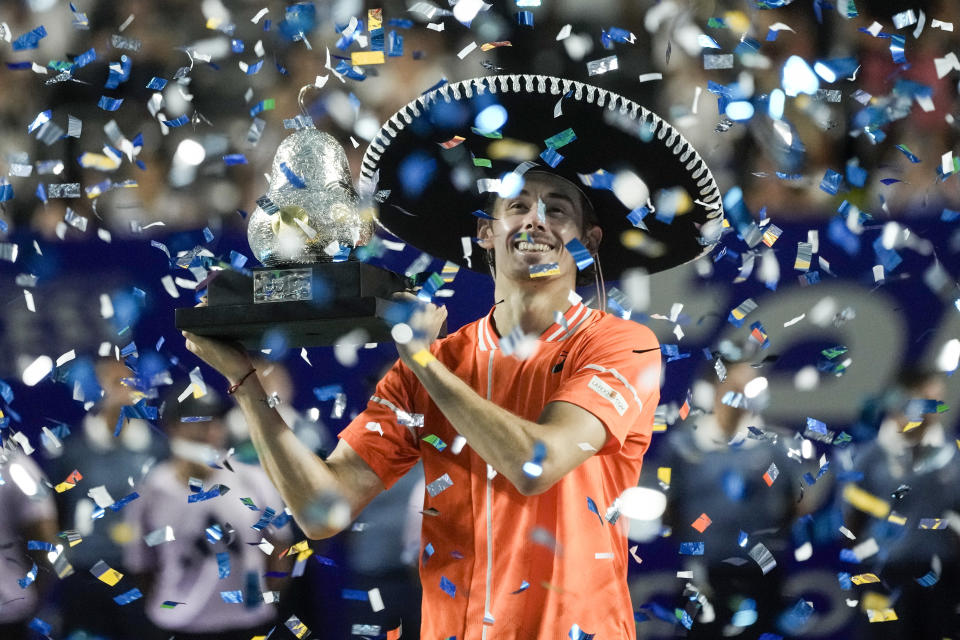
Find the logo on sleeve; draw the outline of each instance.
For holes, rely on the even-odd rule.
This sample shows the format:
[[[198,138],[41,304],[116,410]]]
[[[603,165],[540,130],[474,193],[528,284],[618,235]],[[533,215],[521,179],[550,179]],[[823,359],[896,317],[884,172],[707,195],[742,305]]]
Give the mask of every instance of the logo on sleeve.
[[[609,401],[613,406],[620,416],[624,415],[627,409],[627,403],[623,396],[608,384],[594,375],[588,384],[588,388],[592,390]]]

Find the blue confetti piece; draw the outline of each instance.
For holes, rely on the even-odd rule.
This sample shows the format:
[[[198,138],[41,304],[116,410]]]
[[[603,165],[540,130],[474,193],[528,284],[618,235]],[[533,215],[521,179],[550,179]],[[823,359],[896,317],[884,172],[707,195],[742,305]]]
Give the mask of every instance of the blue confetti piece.
[[[219,579],[223,579],[229,577],[231,570],[229,552],[217,552],[216,557],[218,568],[218,575]]]
[[[73,67],[72,72],[89,64],[97,59],[97,55],[94,48],[90,48],[90,49],[74,58]]]
[[[172,128],[176,128],[184,125],[189,122],[189,117],[185,114],[184,114],[173,120],[163,120],[162,123],[166,126]]]
[[[890,37],[891,42],[890,45],[890,50],[893,61],[897,64],[903,64],[907,62],[904,51],[905,47],[905,36],[898,34],[891,34]]]
[[[831,169],[827,169],[823,178],[820,184],[820,189],[831,195],[837,195],[838,192],[842,185],[843,175]]]
[[[263,27],[263,31],[268,32],[271,30],[272,23],[272,19],[265,19],[264,22]]]
[[[190,494],[187,499],[188,503],[196,503],[214,498],[224,494],[229,490],[225,485],[217,484],[209,490]]]
[[[276,515],[276,511],[270,507],[266,507],[258,522],[251,526],[251,528],[257,531],[261,531],[271,523]]]
[[[859,560],[851,549],[841,549],[839,556],[840,561],[854,564],[858,564],[861,562]]]
[[[159,91],[163,90],[166,86],[168,81],[165,79],[157,77],[152,77],[148,84],[147,83],[146,88],[152,90]]]
[[[441,576],[440,583],[440,588],[452,598],[455,598],[456,592],[456,586],[449,580],[445,576]]]
[[[590,634],[585,632],[580,628],[578,624],[574,623],[571,628],[568,632],[568,637],[572,640],[593,640],[596,634]]]
[[[130,603],[143,597],[143,595],[138,588],[133,588],[126,592],[118,595],[113,598],[116,603],[122,606]]]
[[[264,59],[261,59],[256,62],[248,66],[246,71],[246,75],[254,75],[260,70],[264,63]]]
[[[32,567],[23,578],[19,578],[17,581],[21,589],[25,589],[34,582],[37,576],[38,570],[36,563],[32,563]]]
[[[133,492],[122,498],[114,502],[113,504],[108,507],[111,511],[116,512],[120,511],[122,508],[134,500],[140,497],[138,492]]]
[[[843,590],[848,590],[852,589],[853,585],[851,578],[851,574],[848,572],[838,572],[837,576],[840,588]]]
[[[540,156],[550,167],[555,168],[565,159],[564,156],[559,153],[552,147],[548,147],[545,151],[541,152]]]
[[[472,212],[472,215],[479,218],[489,220],[496,220],[496,218],[489,215],[485,210],[479,209]]]
[[[403,56],[404,50],[404,39],[402,35],[394,31],[390,31],[387,36],[387,44],[386,48],[388,57],[399,57]]]
[[[433,555],[435,551],[432,543],[427,543],[424,547],[422,554],[422,561],[421,559],[422,564],[426,564],[427,560]]]
[[[244,51],[245,45],[243,41],[238,39],[231,39],[231,49],[233,53],[241,53]]]
[[[903,259],[898,252],[892,249],[888,249],[883,246],[882,240],[882,236],[877,236],[872,245],[877,259],[883,266],[886,272],[892,272],[901,264]]]
[[[597,515],[597,516],[600,521],[601,525],[603,525],[603,519],[594,500],[588,496],[586,499],[588,508],[590,511]]]
[[[414,24],[412,20],[406,19],[389,19],[387,25],[393,27],[408,29],[412,28]]]
[[[27,544],[27,549],[30,550],[54,551],[56,546],[51,543],[44,541],[33,540],[29,540]]]
[[[114,89],[128,80],[132,66],[132,62],[128,56],[122,55],[120,63],[111,63],[109,66],[109,75],[104,87],[108,89]]]
[[[296,188],[301,189],[306,188],[306,185],[302,178],[295,173],[286,163],[281,162],[280,165],[281,170],[289,182]]]
[[[849,184],[855,187],[860,188],[864,187],[869,172],[856,164],[848,163],[846,167],[846,179]]]
[[[8,62],[6,64],[7,68],[11,70],[25,70],[32,69],[32,61],[25,61],[23,62],[12,63]]]
[[[123,98],[111,98],[107,96],[101,96],[98,102],[98,107],[106,111],[113,112],[119,109],[123,102]]]
[[[679,553],[681,555],[704,555],[705,542],[680,542]]]
[[[230,263],[232,268],[239,271],[243,269],[248,260],[247,256],[238,252],[234,250],[231,250],[230,257]]]
[[[41,618],[34,617],[28,625],[30,629],[36,631],[41,634],[47,636],[51,635],[52,629],[51,625],[40,619]]]
[[[361,601],[369,601],[369,596],[368,592],[364,590],[350,589],[343,588],[345,589],[341,589],[341,599]]]
[[[595,189],[599,189],[612,190],[612,185],[614,176],[602,169],[601,169],[591,174],[578,174],[579,180],[585,185]]]
[[[916,155],[912,153],[906,145],[902,144],[896,144],[896,148],[900,151],[909,159],[911,163],[920,163],[921,161]]]
[[[204,227],[203,232],[202,231],[205,241],[208,243],[214,240],[214,235],[212,231],[208,227]]]
[[[44,26],[40,25],[34,29],[22,35],[12,42],[12,50],[16,51],[32,49],[36,49],[40,40],[47,36],[47,32]]]
[[[565,246],[575,260],[578,270],[581,271],[594,263],[594,259],[587,248],[576,238],[572,238]]]
[[[524,27],[534,28],[534,14],[530,11],[523,10],[517,13],[516,16],[516,20],[517,24]]]
[[[924,587],[930,587],[934,585],[940,580],[940,576],[932,570],[923,576],[915,579],[917,583]]]
[[[650,212],[648,207],[642,206],[630,212],[627,216],[628,220],[634,227],[645,230],[649,229],[643,221],[644,219]]]
[[[339,394],[344,392],[340,384],[332,384],[330,385],[326,385],[322,387],[317,387],[312,390],[319,401],[323,402],[334,399]]]
[[[13,186],[4,178],[0,183],[0,202],[7,201],[13,199],[14,193]]]
[[[228,154],[223,156],[223,160],[227,166],[240,165],[245,165],[248,163],[245,154],[239,153],[234,154]]]
[[[226,603],[234,603],[241,604],[244,602],[242,590],[231,590],[229,591],[221,591],[220,594],[222,600]]]
[[[524,591],[529,588],[530,584],[530,583],[525,580],[524,579],[521,583],[520,587],[516,590],[510,593],[511,595],[515,595],[520,593]]]
[[[366,74],[354,68],[348,61],[341,59],[335,67],[336,72],[350,79],[360,81],[364,81],[366,78]]]

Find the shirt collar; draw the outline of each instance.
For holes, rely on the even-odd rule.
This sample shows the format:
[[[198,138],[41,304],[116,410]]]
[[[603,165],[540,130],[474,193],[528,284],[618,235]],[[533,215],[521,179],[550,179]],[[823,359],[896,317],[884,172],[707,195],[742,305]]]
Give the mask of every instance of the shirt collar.
[[[592,315],[593,311],[583,303],[581,296],[572,291],[568,298],[570,305],[565,313],[555,312],[555,320],[539,337],[539,341],[550,342],[557,342],[565,340],[575,334],[582,324]],[[496,304],[486,316],[480,320],[478,327],[478,346],[481,351],[495,350],[500,348],[500,338],[494,328],[493,321],[493,314]]]

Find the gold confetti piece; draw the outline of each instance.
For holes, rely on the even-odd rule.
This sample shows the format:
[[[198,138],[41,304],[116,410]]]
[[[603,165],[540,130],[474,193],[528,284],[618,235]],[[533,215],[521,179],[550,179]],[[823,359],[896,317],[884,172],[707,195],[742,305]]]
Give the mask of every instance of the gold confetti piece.
[[[671,475],[672,471],[670,467],[659,467],[657,471],[657,477],[659,482],[666,487],[669,487],[671,480]]]
[[[910,421],[903,428],[902,432],[907,432],[921,425],[923,421]]]
[[[867,611],[868,618],[870,623],[879,622],[894,621],[898,620],[896,612],[891,608],[877,610],[869,609]]]
[[[495,48],[507,46],[508,47],[512,46],[512,43],[509,41],[496,41],[494,42],[489,42],[481,44],[481,51],[488,51]]]
[[[907,521],[907,517],[896,513],[897,512],[891,512],[888,517],[887,520],[892,523],[899,525],[905,525]]]
[[[849,484],[844,487],[843,494],[843,499],[852,506],[877,518],[886,518],[890,511],[890,507],[888,503],[882,499],[862,489],[854,484]]]
[[[351,53],[351,64],[355,66],[371,65],[376,64],[383,64],[385,61],[385,55],[383,51],[359,51]]]
[[[865,573],[852,576],[851,580],[854,584],[859,585],[871,583],[878,583],[880,580],[875,574],[871,573]]]

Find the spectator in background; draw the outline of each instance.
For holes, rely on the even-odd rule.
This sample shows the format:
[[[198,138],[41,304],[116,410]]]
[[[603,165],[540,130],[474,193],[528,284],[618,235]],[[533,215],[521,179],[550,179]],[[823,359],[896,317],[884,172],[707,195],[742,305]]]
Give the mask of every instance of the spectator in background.
[[[421,588],[417,567],[420,549],[420,534],[425,486],[422,463],[418,463],[392,487],[375,497],[357,517],[347,541],[348,559],[352,575],[351,588],[365,590],[378,589],[385,605],[382,611],[372,611],[368,601],[345,600],[345,616],[351,624],[370,624],[378,626],[381,634],[401,626],[403,637],[418,638],[420,634]]]
[[[136,484],[165,449],[165,445],[145,420],[131,419],[125,421],[118,435],[113,435],[123,407],[136,404],[135,391],[124,381],[133,375],[124,363],[106,356],[95,363],[96,378],[103,390],[102,398],[84,418],[78,432],[64,440],[61,454],[49,463],[53,484],[60,483],[77,470],[82,477],[82,486],[56,494],[61,530],[72,530],[83,539],[81,544],[67,548],[64,554],[76,572],[59,583],[59,606],[62,613],[62,636],[82,638],[88,633],[113,640],[127,637],[145,621],[135,605],[118,608],[115,602],[100,591],[100,584],[89,570],[100,560],[123,573],[122,546],[133,539],[121,513],[100,509],[87,492],[101,486],[113,500],[119,500],[133,492]]]
[[[279,557],[292,540],[288,527],[270,524],[283,516],[283,503],[261,469],[244,463],[223,460],[228,431],[223,418],[230,406],[211,390],[198,400],[191,395],[179,403],[176,393],[167,397],[161,409],[161,421],[170,438],[172,458],[156,466],[137,489],[142,496],[126,508],[126,518],[134,533],[132,542],[125,547],[125,559],[131,571],[137,573],[145,589],[147,617],[166,634],[175,633],[178,640],[248,640],[254,635],[265,635],[276,622],[277,591],[283,584],[273,576],[262,582],[263,575],[290,569]],[[214,491],[220,486],[220,494],[191,502],[197,493]],[[267,507],[274,510],[276,517],[268,520]]]
[[[960,515],[960,467],[952,429],[943,423],[937,410],[938,400],[946,396],[946,380],[942,373],[906,368],[885,401],[887,409],[875,440],[864,447],[854,459],[854,468],[862,477],[855,487],[848,486],[844,492],[849,509],[846,521],[860,543],[873,537],[880,549],[867,566],[856,567],[857,574],[872,570],[881,580],[880,584],[866,587],[865,592],[873,591],[873,598],[863,597],[864,608],[883,609],[885,604],[896,611],[898,620],[884,623],[884,638],[942,638],[960,633],[957,594],[960,590],[960,572],[956,566],[960,555]],[[866,506],[856,495],[855,488],[862,489],[889,506],[890,512],[874,511],[872,518],[860,509]],[[863,615],[858,637],[873,637],[874,629]],[[925,577],[926,582],[937,581],[931,585],[917,581]]]
[[[760,542],[777,558],[782,558],[789,545],[789,528],[794,518],[817,507],[826,481],[820,481],[820,491],[804,496],[799,481],[804,469],[788,456],[789,441],[784,431],[765,424],[757,411],[763,407],[762,392],[756,396],[748,386],[759,374],[747,361],[728,363],[726,375],[713,389],[712,397],[703,402],[695,397],[695,404],[712,405],[712,411],[669,433],[667,456],[662,465],[670,468],[669,503],[664,518],[678,542],[704,541],[704,555],[685,555],[685,569],[693,571],[693,582],[709,602],[693,620],[690,637],[714,638],[736,632],[740,638],[755,637],[774,630],[776,620],[784,605],[779,594],[784,575],[779,565],[766,573],[747,555]],[[754,616],[748,613],[733,617],[738,610],[756,610],[755,622],[743,624]],[[711,365],[709,376],[716,375]],[[711,521],[703,521],[702,513]]]
[[[28,624],[38,608],[40,591],[45,591],[50,579],[49,572],[45,567],[38,570],[39,562],[27,556],[27,541],[34,540],[55,544],[56,540],[56,514],[54,502],[46,485],[46,481],[40,469],[32,459],[17,452],[3,451],[0,455],[0,521],[0,638],[7,640],[26,640],[29,636]],[[30,583],[32,575],[36,583]]]

